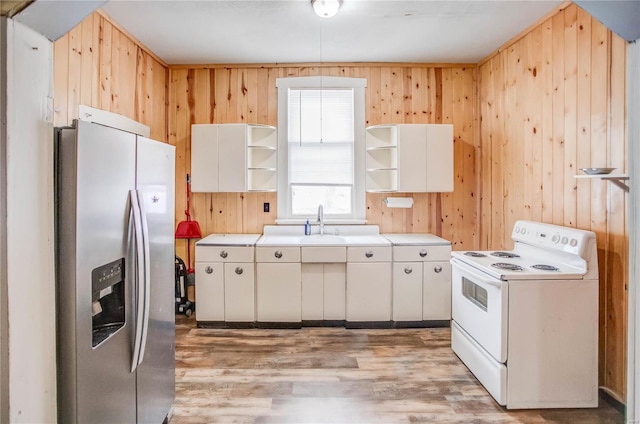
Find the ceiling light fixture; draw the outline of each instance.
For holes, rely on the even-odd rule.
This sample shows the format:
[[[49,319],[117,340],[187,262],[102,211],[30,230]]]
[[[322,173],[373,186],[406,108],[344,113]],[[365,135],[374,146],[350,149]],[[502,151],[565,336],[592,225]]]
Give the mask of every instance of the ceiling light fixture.
[[[341,0],[311,0],[312,7],[317,15],[324,18],[328,18],[332,17],[336,15],[339,9],[341,4]]]

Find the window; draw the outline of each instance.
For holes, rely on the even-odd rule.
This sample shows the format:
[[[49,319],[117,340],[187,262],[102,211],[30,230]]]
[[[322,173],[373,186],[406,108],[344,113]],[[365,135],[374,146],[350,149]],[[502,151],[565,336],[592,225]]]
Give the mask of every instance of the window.
[[[277,80],[278,92],[279,169],[278,180],[278,222],[296,222],[316,217],[319,204],[323,205],[326,220],[364,222],[365,216],[364,173],[364,79],[331,77],[302,77],[298,78],[282,78]]]

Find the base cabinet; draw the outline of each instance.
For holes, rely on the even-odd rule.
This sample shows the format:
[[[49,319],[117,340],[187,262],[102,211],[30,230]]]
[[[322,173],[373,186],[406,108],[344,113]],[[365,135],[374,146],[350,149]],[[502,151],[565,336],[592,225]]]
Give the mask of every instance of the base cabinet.
[[[230,322],[251,322],[255,321],[255,269],[253,263],[226,263],[224,266],[224,291],[225,313],[225,321]]]
[[[422,235],[426,240],[437,239],[438,245],[422,244],[407,245],[393,244],[393,320],[398,322],[407,321],[449,321],[451,317],[451,267],[449,261],[451,253],[450,245],[444,240],[431,235]],[[393,241],[403,240],[408,237],[405,235],[386,235]],[[411,241],[415,243],[420,236],[416,235]]]
[[[451,266],[449,261],[423,262],[423,291],[422,320],[451,320]]]
[[[391,262],[379,262],[377,263],[347,263],[346,317],[346,321],[391,321]]]
[[[257,285],[257,322],[301,322],[301,264],[299,263],[257,263],[256,267]]]
[[[395,321],[421,321],[423,318],[423,264],[419,262],[396,263],[393,264],[393,296],[392,319]]]
[[[346,275],[345,264],[341,263],[330,264],[302,263],[302,308],[301,312],[303,321],[341,321],[345,319],[345,299]]]
[[[196,281],[196,317],[197,321],[225,321],[225,302],[224,263],[214,262],[200,262],[196,261],[195,267]]]

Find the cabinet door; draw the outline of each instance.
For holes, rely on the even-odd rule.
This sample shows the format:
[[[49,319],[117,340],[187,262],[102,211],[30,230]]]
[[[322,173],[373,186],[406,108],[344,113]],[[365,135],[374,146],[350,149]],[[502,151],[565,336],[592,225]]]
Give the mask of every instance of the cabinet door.
[[[255,321],[255,277],[254,263],[224,263],[224,279],[225,321],[232,322],[251,322]]]
[[[346,316],[347,321],[391,321],[391,262],[378,262],[376,263],[347,263]]]
[[[257,263],[256,273],[257,289],[256,299],[257,321],[264,322],[301,322],[301,263]]]
[[[324,320],[345,320],[346,302],[346,275],[345,264],[341,263],[325,264],[323,276],[324,294],[324,299],[323,312]]]
[[[225,124],[219,126],[218,135],[218,152],[219,174],[219,192],[242,192],[246,191],[246,178],[247,172],[246,149],[246,138],[247,128],[246,124]]]
[[[302,320],[323,320],[323,264],[308,264],[306,263],[302,265],[302,291],[301,306]]]
[[[410,125],[399,125],[398,136],[398,191],[403,192],[427,192],[427,125],[408,124]]]
[[[222,263],[196,262],[195,268],[196,292],[196,304],[197,302],[196,317],[197,321],[224,321],[225,317],[224,284],[224,272]]]
[[[392,312],[394,321],[421,321],[423,314],[422,310],[423,306],[423,266],[422,262],[398,262],[393,264],[393,291],[392,295],[393,301],[393,305]]]
[[[441,261],[439,262],[425,262],[423,274],[424,275],[423,286],[423,320],[451,320],[451,264],[447,261]]]
[[[427,192],[449,192],[453,191],[453,154],[453,126],[448,124],[428,125],[427,144],[427,163],[426,170]]]
[[[194,192],[217,192],[219,183],[218,178],[219,173],[218,164],[218,129],[219,125],[201,124],[194,124],[191,128],[191,190]]]

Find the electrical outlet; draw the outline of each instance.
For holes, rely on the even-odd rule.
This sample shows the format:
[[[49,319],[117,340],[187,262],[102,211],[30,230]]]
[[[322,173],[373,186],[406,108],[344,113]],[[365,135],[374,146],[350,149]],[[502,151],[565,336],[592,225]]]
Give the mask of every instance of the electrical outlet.
[[[270,204],[268,202],[264,202],[266,203],[263,203],[263,210],[266,214],[267,213],[270,211]]]

